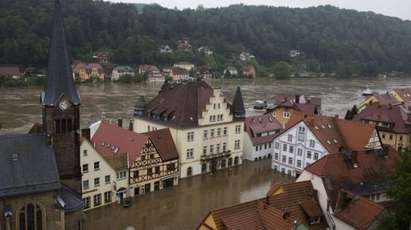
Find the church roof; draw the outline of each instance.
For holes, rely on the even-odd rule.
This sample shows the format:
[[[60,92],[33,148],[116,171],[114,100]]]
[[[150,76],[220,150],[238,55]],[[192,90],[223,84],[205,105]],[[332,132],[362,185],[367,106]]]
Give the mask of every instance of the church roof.
[[[47,144],[47,136],[40,134],[16,134],[12,135],[4,135],[0,136],[0,197],[14,196],[18,195],[58,190],[60,187],[59,176],[55,156],[52,147]]]
[[[62,8],[60,0],[56,0],[55,5],[52,34],[49,46],[48,69],[48,78],[46,87],[44,92],[42,95],[42,101],[43,105],[49,105],[51,106],[56,105],[62,96],[66,97],[75,105],[80,104],[80,97],[75,87],[72,75],[72,71],[69,58],[65,35]]]
[[[232,105],[232,111],[235,117],[237,117],[244,118],[246,113],[244,106],[243,98],[242,95],[241,90],[239,86],[237,86],[237,88],[234,97]]]

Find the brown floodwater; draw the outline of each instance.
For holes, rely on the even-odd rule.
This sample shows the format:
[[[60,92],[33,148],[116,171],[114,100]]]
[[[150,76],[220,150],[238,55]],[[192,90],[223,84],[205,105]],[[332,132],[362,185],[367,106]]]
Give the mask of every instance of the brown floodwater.
[[[323,100],[323,112],[330,115],[338,114],[343,116],[347,109],[361,100],[361,92],[367,87],[378,92],[382,92],[392,88],[411,86],[411,78],[401,77],[381,79],[372,78],[345,79],[325,78],[304,78],[281,80],[270,79],[240,80],[232,79],[212,80],[211,84],[216,87],[220,87],[230,101],[237,85],[241,86],[246,107],[251,108],[256,100],[261,99],[267,99],[277,94],[295,94],[314,95],[321,96]],[[104,111],[107,118],[111,118],[115,119],[122,118],[127,119],[131,117],[134,105],[137,95],[145,95],[148,100],[156,95],[162,83],[149,82],[137,84],[120,84],[112,83],[90,84],[83,84],[78,86],[82,101],[81,114],[81,122],[83,127],[99,119]],[[28,130],[32,123],[41,121],[41,108],[39,104],[39,96],[41,91],[41,87],[32,87],[30,88],[0,88],[0,123],[3,128],[0,133],[11,132],[23,132]],[[251,113],[254,111],[250,110],[247,112]]]
[[[195,229],[210,210],[217,209],[264,197],[273,183],[284,182],[292,182],[291,178],[272,172],[270,159],[253,162],[244,161],[244,164],[235,168],[221,170],[214,174],[201,175],[181,180],[179,185],[168,189],[136,197],[133,198],[133,205],[128,208],[124,208],[116,204],[102,207],[90,211],[86,213],[85,227],[88,230],[94,229],[105,230],[121,230],[131,226],[138,230],[191,230]]]

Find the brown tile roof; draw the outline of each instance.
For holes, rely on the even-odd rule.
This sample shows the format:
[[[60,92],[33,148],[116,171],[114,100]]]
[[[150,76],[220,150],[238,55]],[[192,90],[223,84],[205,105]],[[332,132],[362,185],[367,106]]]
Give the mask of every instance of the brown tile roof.
[[[346,194],[341,203],[344,203],[342,207],[337,207],[335,214],[337,218],[359,230],[364,230],[368,229],[372,224],[380,215],[384,209],[382,206],[367,199],[350,193],[340,192],[339,197],[340,195],[341,198],[342,194]]]
[[[144,73],[145,72],[160,72],[160,71],[157,66],[153,65],[140,65],[139,68],[140,71]]]
[[[180,127],[194,127],[198,126],[198,121],[210,99],[213,95],[213,90],[205,81],[192,81],[178,84],[174,83],[165,83],[157,96],[147,104],[145,118],[160,122],[166,119],[168,124],[173,124]]]
[[[155,146],[161,157],[164,161],[175,160],[179,158],[178,152],[176,147],[169,129],[167,128],[165,129],[161,129],[145,133],[146,134],[148,135]]]
[[[300,113],[293,113],[289,121],[286,125],[286,128],[283,132],[296,125],[301,122],[304,122],[307,126],[329,153],[339,153],[342,148],[354,151],[360,151],[365,150],[370,139],[375,133],[375,126],[356,121],[349,121],[335,117],[311,115]]]
[[[362,189],[367,189],[367,185],[371,183],[384,183],[386,176],[392,173],[399,158],[397,153],[392,147],[387,147],[383,150],[354,152],[351,158],[341,153],[339,154],[329,154],[323,157],[314,163],[306,167],[305,170],[323,178],[327,192],[332,202],[333,208],[336,202],[337,192],[342,188],[355,188],[356,192]]]
[[[310,181],[304,181],[280,185],[276,185],[280,191],[276,194],[272,194],[263,199],[256,200],[225,208],[216,210],[210,212],[217,226],[217,230],[246,230],[250,229],[273,230],[293,229],[295,219],[298,225],[303,225],[312,229],[326,229],[328,226],[323,216],[321,209],[318,204],[316,193]],[[317,215],[319,212],[321,220],[319,224],[310,225],[308,217],[301,205],[303,202],[306,207],[311,200],[310,206],[311,212]]]
[[[20,70],[20,68],[16,66],[0,66],[0,76],[22,76],[23,74]]]
[[[411,88],[399,88],[391,90],[394,91],[400,96],[402,100],[406,102],[410,102],[411,100]]]
[[[186,69],[179,67],[172,67],[172,74],[175,75],[188,75],[189,73]]]
[[[387,105],[381,104],[377,102],[371,104],[366,107],[354,117],[354,120],[368,121],[381,122],[386,123],[389,127],[379,127],[380,130],[397,133],[411,133],[411,123],[408,119],[407,109],[406,109],[401,105]]]
[[[131,162],[135,161],[139,155],[145,144],[149,139],[149,135],[135,133],[126,129],[118,127],[117,125],[107,123],[106,121],[102,121],[99,127],[93,137],[91,141],[94,145],[97,152],[105,157],[112,157],[120,153],[127,153],[130,161]]]
[[[272,100],[276,106],[292,108],[302,112],[312,114],[320,112],[321,111],[316,111],[316,108],[321,108],[321,99],[322,98],[318,97],[299,95],[292,96],[290,95],[277,95],[272,98]]]
[[[254,116],[245,118],[245,130],[248,134],[249,135],[251,140],[254,145],[267,143],[272,141],[275,136],[275,132],[276,134],[282,127],[280,123],[273,117],[271,113],[266,114]],[[274,132],[270,135],[262,136],[257,136],[258,133],[265,133],[268,132]]]

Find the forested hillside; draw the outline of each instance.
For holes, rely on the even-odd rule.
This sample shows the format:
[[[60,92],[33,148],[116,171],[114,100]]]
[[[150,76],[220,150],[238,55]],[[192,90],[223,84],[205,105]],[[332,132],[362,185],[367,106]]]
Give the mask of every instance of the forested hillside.
[[[230,7],[213,9],[179,10],[166,9],[156,5],[136,5],[87,0],[65,0],[65,21],[67,34],[73,57],[77,59],[89,60],[94,52],[104,50],[110,51],[113,55],[113,62],[127,64],[153,63],[160,65],[182,60],[213,63],[217,69],[232,62],[242,50],[254,54],[261,65],[270,66],[275,62],[282,61],[290,62],[289,51],[295,49],[304,52],[302,60],[308,71],[331,72],[343,67],[359,74],[370,75],[385,71],[398,71],[411,72],[411,22],[367,12],[344,10],[329,6],[301,9],[235,5]],[[0,64],[22,64],[28,66],[46,66],[49,29],[54,0],[1,0],[0,5]],[[171,55],[160,55],[158,49],[160,45],[169,44],[173,49],[181,38],[187,38],[194,47],[205,46],[211,47],[215,53],[211,60],[204,60],[195,53],[175,53]]]

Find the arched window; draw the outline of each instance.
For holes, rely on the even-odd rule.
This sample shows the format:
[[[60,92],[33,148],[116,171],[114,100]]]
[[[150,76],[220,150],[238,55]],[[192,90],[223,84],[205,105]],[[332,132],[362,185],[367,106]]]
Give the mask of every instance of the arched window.
[[[192,167],[188,167],[187,170],[187,176],[192,176]]]
[[[234,159],[234,165],[238,165],[239,163],[239,158],[237,155]]]
[[[39,205],[34,205],[30,203],[20,209],[19,216],[18,215],[19,221],[19,230],[42,230],[43,228],[43,219],[42,210]]]

